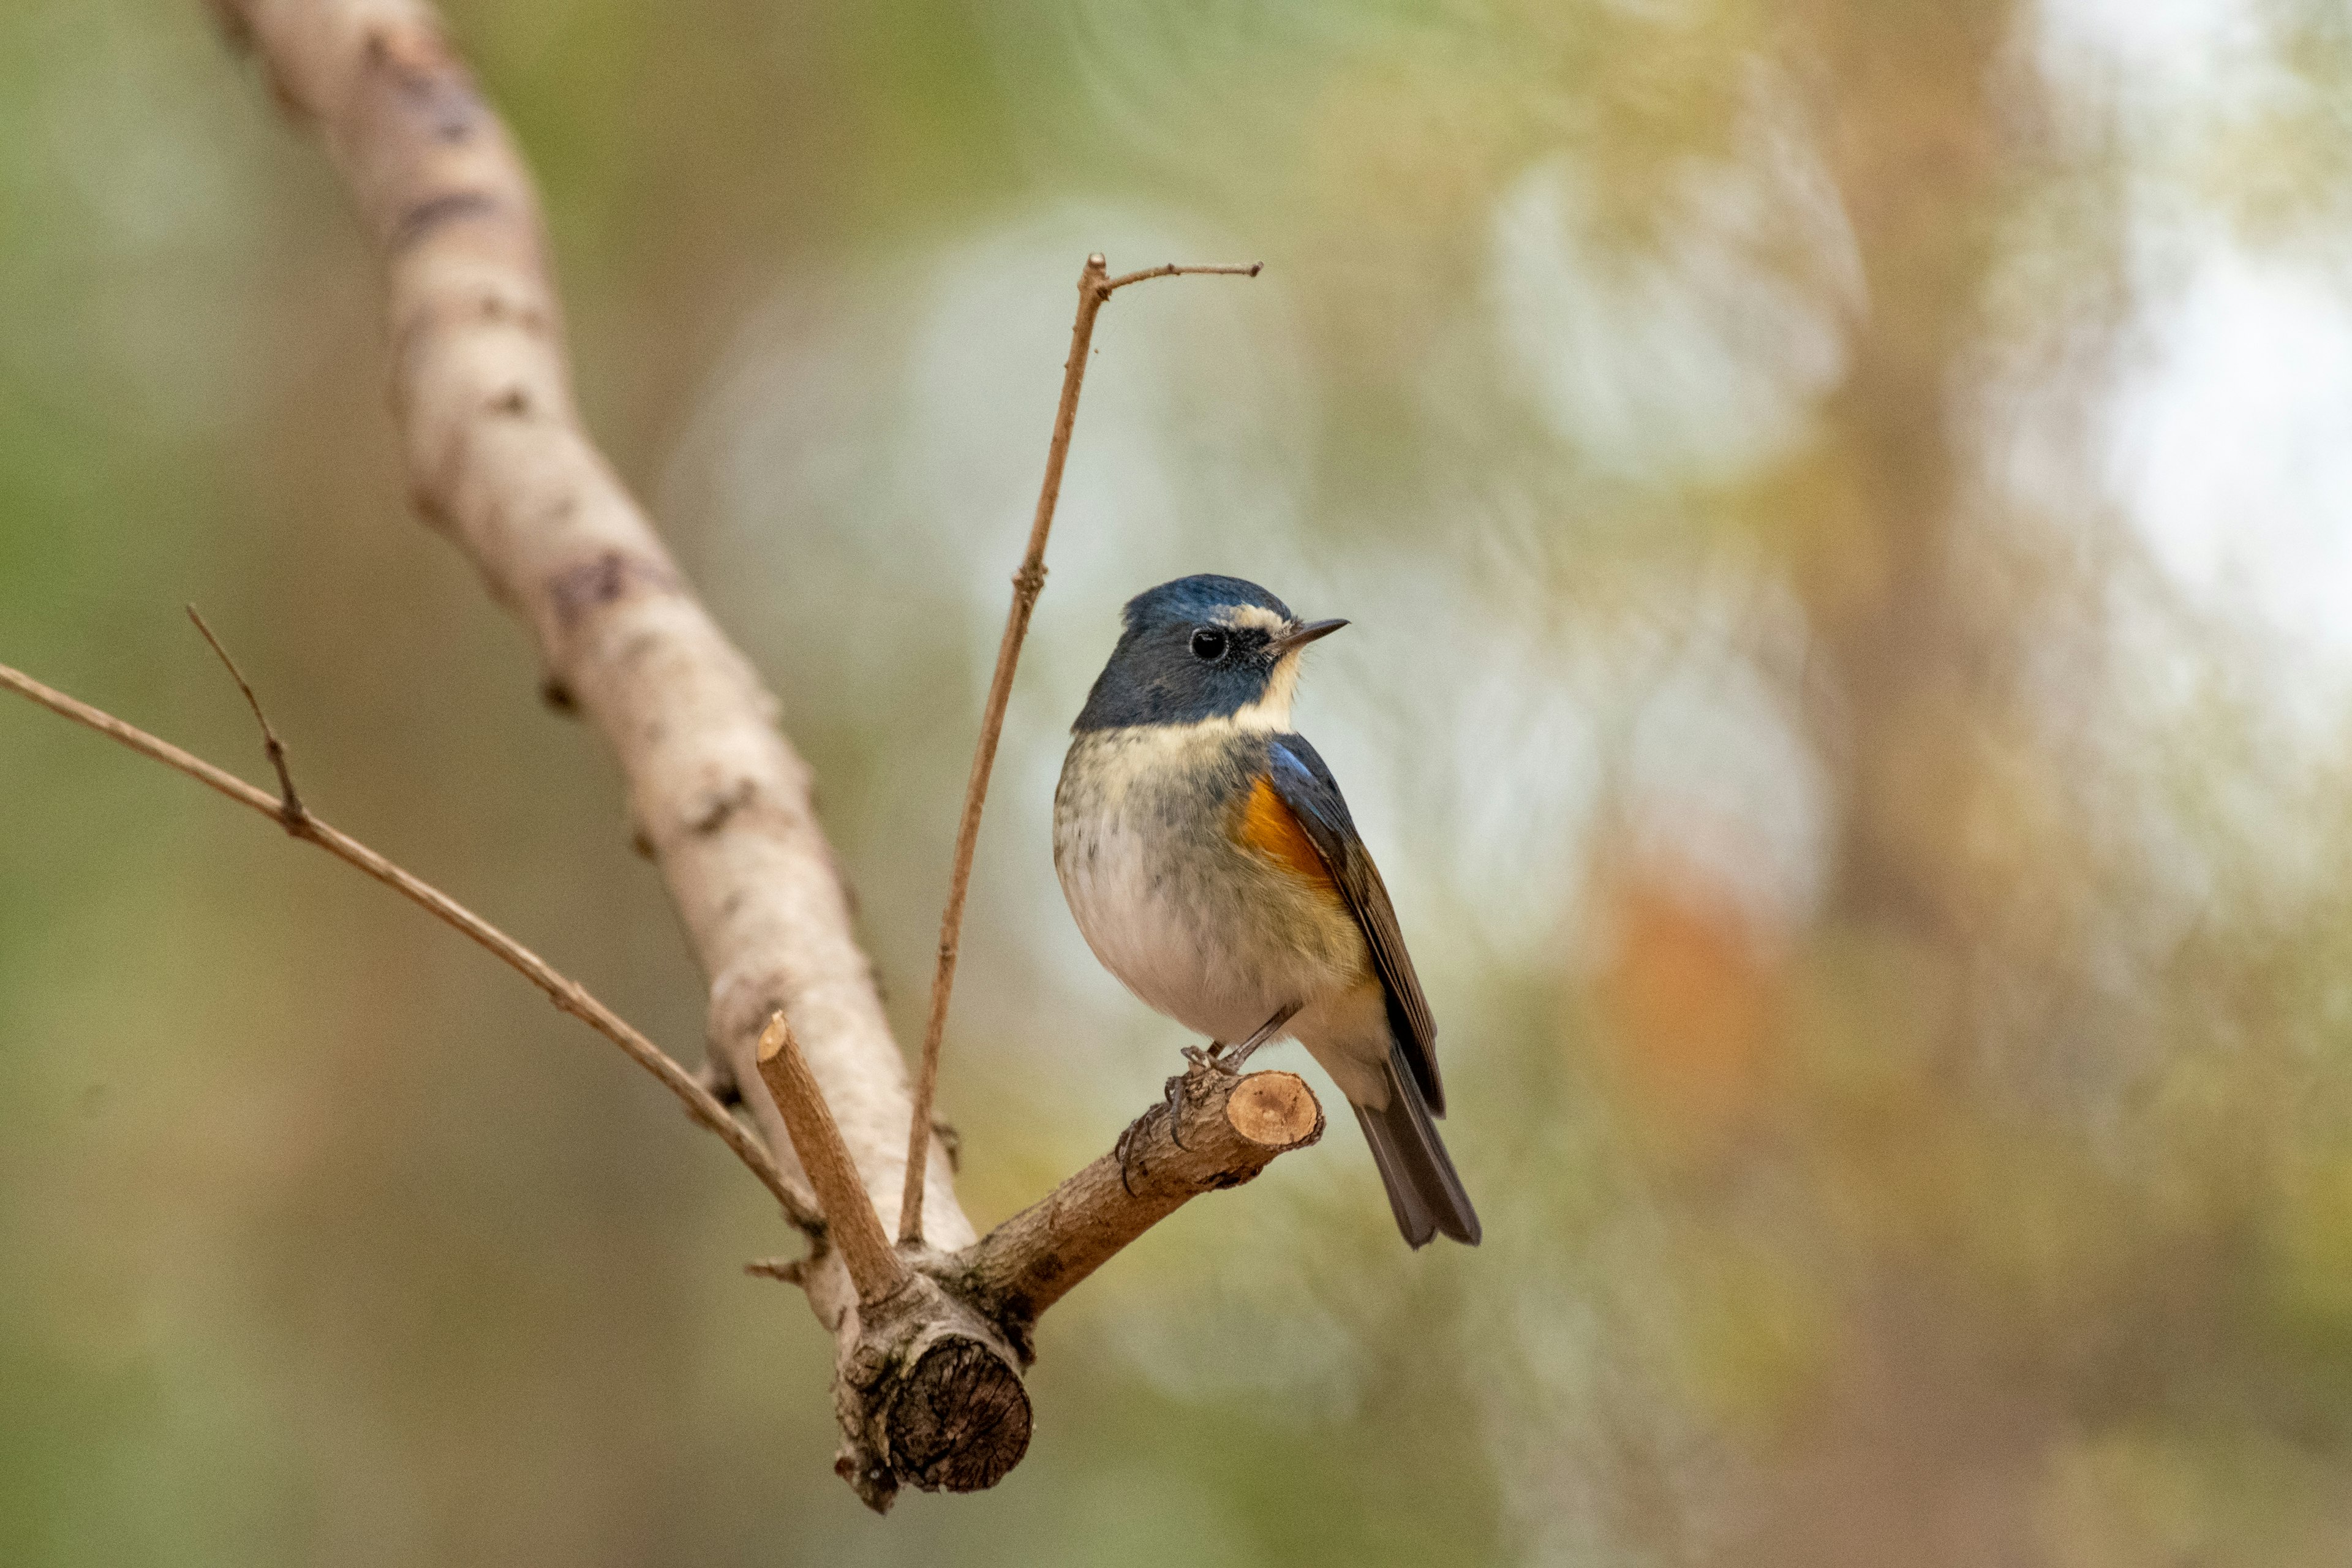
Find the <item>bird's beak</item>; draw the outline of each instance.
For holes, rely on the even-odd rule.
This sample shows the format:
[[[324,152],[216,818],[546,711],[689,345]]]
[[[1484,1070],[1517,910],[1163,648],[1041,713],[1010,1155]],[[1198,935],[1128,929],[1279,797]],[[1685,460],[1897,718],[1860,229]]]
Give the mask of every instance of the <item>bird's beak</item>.
[[[1349,624],[1346,619],[1328,619],[1311,623],[1294,623],[1285,630],[1269,639],[1268,649],[1278,658],[1340,629]]]

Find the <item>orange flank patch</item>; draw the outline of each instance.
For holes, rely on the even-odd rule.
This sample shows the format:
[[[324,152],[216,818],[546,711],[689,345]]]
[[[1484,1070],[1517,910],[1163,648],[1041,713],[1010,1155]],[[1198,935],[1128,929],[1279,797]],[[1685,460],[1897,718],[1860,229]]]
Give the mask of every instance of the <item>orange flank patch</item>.
[[[1269,779],[1262,774],[1255,780],[1242,808],[1237,837],[1244,845],[1336,897],[1339,890],[1314,844],[1296,816],[1273,788]]]

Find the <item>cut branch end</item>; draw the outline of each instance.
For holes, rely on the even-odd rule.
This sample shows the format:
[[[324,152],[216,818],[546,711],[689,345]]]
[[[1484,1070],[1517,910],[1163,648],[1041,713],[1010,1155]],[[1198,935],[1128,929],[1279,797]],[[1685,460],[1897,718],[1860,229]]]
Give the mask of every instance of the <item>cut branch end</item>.
[[[761,1079],[773,1099],[824,1213],[830,1239],[839,1248],[862,1307],[879,1302],[907,1284],[910,1271],[890,1245],[839,1128],[782,1011],[772,1013],[758,1044],[757,1063]]]

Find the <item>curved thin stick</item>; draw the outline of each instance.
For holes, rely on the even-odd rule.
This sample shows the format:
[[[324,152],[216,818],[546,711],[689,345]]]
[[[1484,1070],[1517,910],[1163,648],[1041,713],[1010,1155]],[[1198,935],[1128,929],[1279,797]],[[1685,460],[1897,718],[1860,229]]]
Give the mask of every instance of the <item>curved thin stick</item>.
[[[272,752],[286,792],[284,802],[158,737],[55,689],[5,665],[0,665],[0,685],[68,720],[74,721],[177,771],[277,822],[291,835],[315,845],[392,889],[492,952],[542,991],[558,1008],[587,1023],[657,1079],[683,1103],[691,1118],[719,1136],[775,1197],[793,1225],[814,1237],[824,1228],[814,1200],[685,1068],[584,989],[520,943],[452,899],[300,807],[284,767],[282,745]],[[198,617],[198,625],[235,673],[235,666]],[[240,675],[237,679],[259,720],[262,710]],[[266,735],[276,742],[265,718],[260,720]]]
[[[960,947],[960,931],[984,801],[1021,648],[1045,576],[1044,556],[1058,499],[1097,316],[1116,289],[1150,279],[1192,274],[1257,275],[1263,264],[1168,264],[1111,278],[1102,253],[1088,255],[1078,283],[1079,300],[1042,486],[1022,564],[1013,578],[1013,593],[978,736],[957,837],[910,1121],[898,1236],[901,1244],[921,1241],[924,1188],[940,1056]]]
[[[309,818],[291,777],[284,746],[269,722],[256,693],[231,655],[193,604],[184,606],[188,616],[240,689],[262,733],[265,753],[280,783],[280,817],[290,831]]]

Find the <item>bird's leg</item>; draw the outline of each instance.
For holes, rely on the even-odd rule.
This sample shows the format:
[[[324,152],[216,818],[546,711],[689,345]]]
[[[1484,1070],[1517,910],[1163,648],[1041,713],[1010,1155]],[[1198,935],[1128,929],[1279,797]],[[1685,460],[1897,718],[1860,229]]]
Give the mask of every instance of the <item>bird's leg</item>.
[[[1228,1074],[1238,1074],[1250,1056],[1281,1031],[1301,1009],[1303,1004],[1293,1002],[1283,1006],[1244,1042],[1214,1056],[1213,1065]]]

